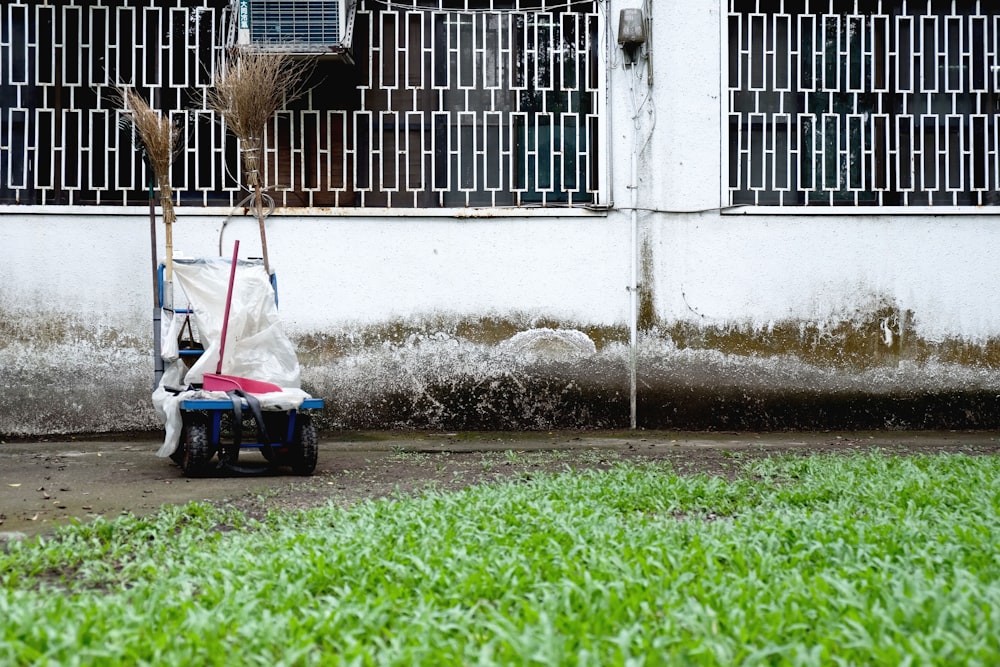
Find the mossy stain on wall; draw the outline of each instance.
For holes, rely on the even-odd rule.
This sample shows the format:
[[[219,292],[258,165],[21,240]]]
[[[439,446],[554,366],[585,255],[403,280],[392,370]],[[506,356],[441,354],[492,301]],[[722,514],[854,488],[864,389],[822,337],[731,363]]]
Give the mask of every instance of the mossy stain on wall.
[[[661,327],[662,333],[670,337],[678,348],[709,349],[724,353],[745,356],[793,356],[805,362],[824,367],[842,367],[858,369],[897,363],[901,357],[930,352],[930,344],[904,338],[908,322],[912,321],[912,313],[902,312],[891,306],[884,306],[878,309],[858,314],[849,320],[831,321],[798,321],[792,320],[771,322],[764,326],[744,324],[706,324],[695,322],[677,322]]]

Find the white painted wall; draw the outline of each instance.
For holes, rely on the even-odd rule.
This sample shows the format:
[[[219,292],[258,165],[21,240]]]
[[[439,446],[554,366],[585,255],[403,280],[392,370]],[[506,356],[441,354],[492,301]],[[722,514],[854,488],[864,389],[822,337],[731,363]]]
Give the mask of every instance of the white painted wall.
[[[725,216],[709,213],[686,215],[645,215],[640,219],[654,249],[656,306],[660,318],[764,326],[770,321],[827,319],[846,314],[874,295],[884,295],[915,314],[919,336],[932,340],[955,338],[979,341],[1000,335],[1000,306],[994,292],[1000,283],[1000,231],[995,216]],[[580,324],[626,324],[629,245],[628,216],[607,216],[478,219],[404,218],[313,218],[276,216],[267,223],[271,264],[278,273],[282,315],[292,333],[306,333],[432,315],[470,316],[516,312]],[[152,298],[148,219],[138,215],[53,215],[10,212],[9,206],[0,219],[0,306],[7,314],[64,313],[140,333],[145,329]],[[216,254],[221,217],[182,215],[175,228],[175,247],[187,256]],[[239,220],[227,226],[225,256],[239,237],[243,256],[260,255],[256,222]]]
[[[624,217],[582,213],[553,216],[483,218],[410,216],[401,218],[272,216],[266,224],[270,265],[278,274],[281,313],[290,330],[300,333],[438,314],[464,316],[513,312],[588,324],[620,324],[626,317],[629,250],[629,232]],[[115,326],[134,326],[147,315],[153,302],[148,214],[112,212],[54,215],[20,207],[0,207],[0,306],[12,312],[23,310],[77,314],[87,313]],[[224,215],[186,215],[182,208],[173,233],[175,256],[217,256]],[[260,238],[256,219],[242,218],[228,222],[223,237],[223,256],[230,257],[234,241],[240,239],[240,257],[260,256]],[[157,221],[158,257],[164,257],[165,228]]]
[[[981,342],[1000,334],[1000,302],[995,291],[1000,279],[1000,228],[996,216],[819,216],[811,218],[780,216],[727,216],[707,215],[678,216],[667,222],[655,222],[650,225],[659,262],[655,288],[659,314],[669,319],[700,320],[713,324],[738,322],[761,327],[772,321],[791,320],[818,321],[845,318],[875,296],[884,296],[915,315],[916,335],[934,342],[952,338]]]

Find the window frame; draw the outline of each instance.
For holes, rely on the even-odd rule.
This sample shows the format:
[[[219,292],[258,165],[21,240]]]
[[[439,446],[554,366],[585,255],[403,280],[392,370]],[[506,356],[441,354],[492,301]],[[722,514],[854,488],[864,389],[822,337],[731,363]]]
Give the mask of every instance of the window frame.
[[[597,88],[586,93],[592,99],[589,122],[582,112],[573,132],[591,132],[595,142],[573,162],[574,168],[585,163],[590,175],[573,201],[519,202],[515,192],[509,205],[476,204],[458,205],[453,201],[401,203],[390,208],[363,201],[355,174],[360,170],[357,152],[365,148],[351,126],[363,124],[368,118],[357,119],[358,112],[375,118],[371,131],[378,131],[379,109],[356,106],[331,106],[326,98],[306,107],[291,106],[278,112],[267,128],[266,160],[270,186],[282,214],[328,214],[335,210],[357,215],[381,216],[403,210],[461,216],[469,209],[547,211],[559,216],[576,208],[605,212],[611,200],[608,106],[607,0],[590,0],[579,11],[578,25],[589,25],[595,32],[592,56],[575,55],[577,64],[590,57]],[[142,207],[147,198],[148,166],[130,144],[132,131],[123,129],[122,114],[109,94],[122,74],[95,76],[88,68],[105,47],[88,44],[80,47],[80,68],[98,97],[97,105],[51,109],[47,103],[35,103],[23,113],[26,119],[23,145],[3,145],[5,187],[7,166],[17,167],[11,173],[27,173],[27,186],[12,177],[13,187],[4,190],[0,210],[33,208],[88,211]],[[159,110],[163,99],[170,99],[166,112],[183,123],[181,146],[174,164],[174,200],[180,211],[211,210],[231,213],[243,195],[236,139],[212,118],[213,113],[192,102],[216,66],[225,45],[216,38],[212,44],[198,42],[197,56],[188,46],[166,48],[166,42],[175,38],[175,32],[162,37],[164,44],[139,39],[139,44],[160,54],[151,65],[164,71],[151,75],[144,72],[150,68],[132,55],[137,91]],[[171,21],[176,17],[200,18],[203,9],[210,9],[214,18],[209,33],[222,39],[231,14],[220,0],[177,0],[164,7],[149,0],[124,0],[103,5],[101,35],[116,29],[117,21],[127,21],[139,33],[151,21]],[[59,130],[60,149],[52,150],[35,144],[39,115],[69,122],[95,115],[106,121],[98,127],[83,126],[92,142],[104,136],[113,150],[102,156],[96,151],[68,159],[70,133]],[[10,85],[10,104],[0,106],[4,116],[0,131],[13,135],[8,116],[25,105],[23,97],[41,85],[48,96],[59,95],[60,78],[35,80]],[[36,165],[52,163],[53,173],[65,174],[79,162],[77,181],[88,183],[65,196],[66,187],[37,186]],[[26,14],[29,30],[41,17],[41,0],[20,0],[0,12]],[[69,11],[89,23],[96,10],[81,0],[73,0],[72,4],[46,8],[45,16]],[[553,0],[509,0],[517,12],[553,5]],[[433,3],[443,14],[470,4],[442,0]],[[342,140],[344,153],[337,153],[332,160],[343,160],[343,175],[331,163],[330,151]],[[33,44],[23,52],[31,59],[44,51]],[[517,177],[507,173],[501,184],[513,189]],[[562,165],[561,148],[553,148],[551,160]],[[129,56],[117,41],[113,46],[123,61]],[[57,39],[59,53],[71,53],[68,45]],[[176,86],[172,78],[176,69],[184,81]],[[406,168],[401,165],[397,180],[406,180]],[[482,111],[473,107],[464,111],[482,116]],[[424,173],[425,180],[433,182],[435,173]],[[452,175],[451,188],[458,189],[458,179]],[[434,143],[430,132],[421,141]],[[428,3],[409,0],[415,8]],[[517,129],[507,132],[517,142]],[[202,63],[193,70],[190,58]],[[202,37],[180,36],[185,42]],[[440,148],[424,145],[424,152]],[[29,66],[33,77],[37,66]],[[415,197],[408,189],[404,196]]]
[[[723,215],[748,215],[813,216],[817,215],[850,216],[864,215],[868,216],[987,215],[1000,215],[1000,204],[900,204],[840,205],[806,202],[808,191],[801,189],[796,190],[802,203],[792,204],[768,204],[734,203],[732,198],[738,191],[732,187],[731,172],[733,165],[732,129],[730,117],[733,112],[731,102],[733,90],[730,86],[730,65],[731,47],[730,20],[734,13],[730,11],[731,0],[720,0],[720,22],[719,26],[721,65],[719,74],[720,96],[720,210]],[[1000,138],[1000,101],[997,109],[988,114],[960,114],[966,128],[974,118],[983,116],[997,124],[992,130]],[[1000,12],[991,14],[988,8],[983,11],[987,21],[993,21],[994,39],[991,45],[1000,44]],[[996,101],[1000,99],[1000,86],[996,85],[997,73],[987,71],[989,93],[983,93]],[[996,147],[993,168],[1000,169],[1000,147]],[[936,12],[935,17],[940,18],[962,15]],[[937,178],[947,178],[948,173],[939,169],[936,173]],[[964,83],[963,88],[957,95],[970,95]],[[773,10],[762,11],[769,19],[774,16]],[[798,70],[788,72],[791,77],[798,76]],[[894,88],[889,94],[904,94]],[[1000,180],[1000,174],[994,174],[993,180]],[[916,95],[926,95],[934,93],[912,93]],[[973,190],[970,183],[965,190]],[[871,14],[858,12],[864,17]],[[991,132],[988,122],[986,132]],[[883,51],[876,55],[885,56]],[[816,15],[830,15],[825,12]],[[987,62],[991,54],[987,52]],[[793,168],[802,166],[797,163]],[[994,56],[999,62],[1000,56]]]

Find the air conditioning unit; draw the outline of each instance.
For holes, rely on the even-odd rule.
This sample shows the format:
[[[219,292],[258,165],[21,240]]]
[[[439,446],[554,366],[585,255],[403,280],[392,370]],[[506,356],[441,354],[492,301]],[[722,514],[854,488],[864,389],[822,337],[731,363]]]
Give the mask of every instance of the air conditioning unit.
[[[350,53],[355,15],[355,0],[238,0],[236,43],[242,47],[269,52],[278,52],[314,56],[329,56],[352,62]]]

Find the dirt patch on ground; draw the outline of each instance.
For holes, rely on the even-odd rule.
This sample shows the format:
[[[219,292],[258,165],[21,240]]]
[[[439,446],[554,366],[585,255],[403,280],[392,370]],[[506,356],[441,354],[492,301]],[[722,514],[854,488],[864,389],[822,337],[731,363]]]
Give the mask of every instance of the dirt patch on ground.
[[[847,453],[880,449],[891,454],[938,453],[1000,454],[1000,438],[994,432],[752,433],[696,433],[627,431],[567,433],[333,433],[321,438],[319,462],[314,475],[264,474],[188,479],[172,461],[154,456],[160,443],[151,436],[8,443],[0,443],[0,533],[43,534],[71,521],[152,512],[163,505],[202,501],[229,504],[256,516],[277,508],[307,508],[332,502],[343,506],[395,494],[414,494],[428,489],[455,490],[477,484],[529,479],[541,473],[607,468],[619,462],[668,461],[679,473],[734,475],[747,459],[782,454]],[[265,469],[264,459],[252,451],[241,457],[241,465]]]

